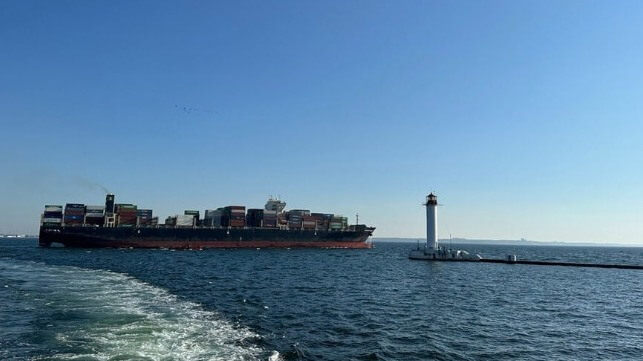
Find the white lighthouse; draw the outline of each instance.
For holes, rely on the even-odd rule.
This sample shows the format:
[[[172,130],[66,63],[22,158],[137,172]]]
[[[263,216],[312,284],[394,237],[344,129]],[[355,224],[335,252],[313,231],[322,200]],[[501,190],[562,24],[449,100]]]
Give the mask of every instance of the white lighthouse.
[[[437,216],[437,196],[431,193],[426,197],[425,208],[426,206],[426,227],[427,231],[426,246],[427,250],[439,250],[438,241]]]
[[[426,240],[426,245],[422,250],[419,239],[417,249],[410,251],[409,258],[416,260],[454,261],[459,260],[478,260],[482,258],[478,255],[471,255],[464,250],[448,249],[444,247],[439,247],[438,240],[437,217],[437,206],[438,208],[437,196],[431,193],[426,197],[424,205],[426,208],[426,229],[427,233]]]

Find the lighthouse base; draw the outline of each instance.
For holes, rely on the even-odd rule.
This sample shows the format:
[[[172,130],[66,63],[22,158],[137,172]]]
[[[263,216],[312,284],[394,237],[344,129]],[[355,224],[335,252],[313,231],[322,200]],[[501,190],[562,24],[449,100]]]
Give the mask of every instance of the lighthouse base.
[[[453,250],[439,247],[438,249],[429,248],[412,250],[409,255],[409,259],[418,260],[434,260],[438,261],[451,260],[479,260],[482,258],[478,254],[472,255],[465,251],[461,250]]]

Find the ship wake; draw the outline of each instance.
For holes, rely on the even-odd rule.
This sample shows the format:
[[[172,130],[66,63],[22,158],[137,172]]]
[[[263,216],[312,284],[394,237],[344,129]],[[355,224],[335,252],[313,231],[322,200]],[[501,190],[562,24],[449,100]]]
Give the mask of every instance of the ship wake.
[[[182,300],[166,291],[123,274],[99,270],[93,270],[0,258],[0,299],[4,299],[0,321],[0,358],[4,359],[12,357],[49,360],[107,360],[126,359],[149,360],[252,360],[265,357],[268,353],[257,346],[259,336],[247,328],[224,319],[218,314],[204,309],[199,305]]]

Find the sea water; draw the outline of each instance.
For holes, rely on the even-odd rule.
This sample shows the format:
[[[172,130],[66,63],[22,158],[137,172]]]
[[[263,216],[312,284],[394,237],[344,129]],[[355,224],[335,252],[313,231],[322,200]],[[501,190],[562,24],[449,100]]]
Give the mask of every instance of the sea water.
[[[640,360],[643,351],[643,271],[545,266],[465,263],[437,263],[407,260],[414,243],[376,243],[372,250],[312,249],[276,249],[177,251],[166,250],[37,248],[37,240],[0,240],[0,359],[27,360],[265,360],[278,353],[281,360],[550,360],[589,359]],[[461,246],[488,257],[502,257],[512,253],[523,259],[643,264],[643,248]]]

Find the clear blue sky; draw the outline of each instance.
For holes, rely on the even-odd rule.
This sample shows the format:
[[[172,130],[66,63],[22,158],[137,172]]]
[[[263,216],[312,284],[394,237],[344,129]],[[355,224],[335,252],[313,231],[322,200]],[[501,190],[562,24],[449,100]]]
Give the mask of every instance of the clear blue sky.
[[[36,233],[42,205],[70,202],[101,204],[104,197],[97,182],[116,194],[117,200],[151,208],[162,218],[186,209],[204,209],[233,204],[261,207],[269,194],[280,194],[290,207],[342,213],[378,227],[376,237],[425,237],[424,210],[420,205],[428,191],[436,191],[440,201],[440,237],[554,240],[643,244],[643,6],[641,1],[177,1],[5,1],[0,2],[0,232]]]

